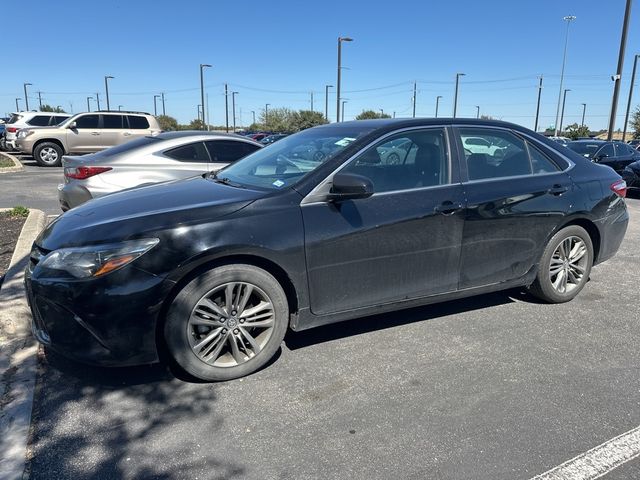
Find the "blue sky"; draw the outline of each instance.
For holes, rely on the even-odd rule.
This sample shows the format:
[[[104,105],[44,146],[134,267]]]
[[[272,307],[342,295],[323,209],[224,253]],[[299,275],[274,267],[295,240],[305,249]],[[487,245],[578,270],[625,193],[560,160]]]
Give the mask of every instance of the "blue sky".
[[[392,2],[306,1],[235,2],[143,0],[106,2],[31,0],[25,23],[13,17],[20,26],[3,38],[3,66],[0,76],[0,113],[15,110],[15,97],[24,97],[22,82],[30,82],[30,108],[37,106],[37,91],[43,91],[43,101],[76,112],[86,110],[86,97],[98,92],[104,109],[104,74],[116,77],[110,81],[111,108],[153,111],[153,95],[165,92],[167,113],[186,123],[196,117],[196,106],[200,101],[198,64],[211,63],[205,74],[211,124],[224,124],[224,82],[236,92],[237,125],[248,125],[268,102],[272,107],[310,108],[310,91],[314,91],[314,109],[324,111],[324,85],[336,83],[336,43],[338,35],[354,37],[354,41],[343,46],[343,97],[348,98],[344,117],[349,120],[364,109],[382,109],[399,117],[410,116],[413,81],[418,81],[417,116],[433,116],[436,95],[442,95],[440,116],[451,116],[455,72],[464,72],[459,95],[458,116],[475,116],[477,104],[484,114],[533,127],[537,89],[537,75],[544,75],[540,126],[554,124],[565,28],[562,17],[571,14],[578,18],[571,24],[565,87],[572,89],[567,95],[565,124],[580,121],[583,102],[587,103],[586,124],[596,129],[607,125],[612,91],[611,75],[615,73],[625,0],[552,0],[416,1],[396,0]],[[616,127],[622,127],[634,53],[640,53],[640,8],[637,1],[632,13]],[[331,88],[329,102],[330,119],[335,119],[335,91]],[[636,90],[634,105],[640,104],[640,89]]]

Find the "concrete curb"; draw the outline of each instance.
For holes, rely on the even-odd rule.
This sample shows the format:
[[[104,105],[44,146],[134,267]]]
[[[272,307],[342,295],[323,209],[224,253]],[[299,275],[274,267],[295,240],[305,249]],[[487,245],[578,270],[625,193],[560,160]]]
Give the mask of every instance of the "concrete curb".
[[[0,174],[9,173],[13,173],[21,171],[24,171],[24,167],[20,161],[14,156],[6,152],[0,152],[0,156],[4,156],[9,159],[14,163],[14,167],[0,168]]]
[[[15,479],[22,478],[25,465],[27,444],[30,424],[37,365],[37,344],[30,331],[31,315],[27,302],[24,289],[24,270],[28,262],[32,243],[48,221],[43,211],[31,210],[24,225],[16,245],[11,262],[0,291],[0,372],[3,372],[0,381],[0,474],[0,478]]]

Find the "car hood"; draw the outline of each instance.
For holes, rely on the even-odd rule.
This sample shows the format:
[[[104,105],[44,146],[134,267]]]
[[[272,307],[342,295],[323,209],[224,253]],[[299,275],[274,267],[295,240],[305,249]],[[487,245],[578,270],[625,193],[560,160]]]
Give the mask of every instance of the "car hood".
[[[152,235],[159,235],[162,231],[173,229],[182,225],[191,225],[209,222],[242,209],[257,199],[266,195],[265,191],[259,191],[223,185],[207,178],[196,177],[190,179],[164,183],[123,191],[90,201],[70,210],[59,217],[44,230],[36,240],[36,244],[43,249],[52,250],[66,247],[115,242]]]

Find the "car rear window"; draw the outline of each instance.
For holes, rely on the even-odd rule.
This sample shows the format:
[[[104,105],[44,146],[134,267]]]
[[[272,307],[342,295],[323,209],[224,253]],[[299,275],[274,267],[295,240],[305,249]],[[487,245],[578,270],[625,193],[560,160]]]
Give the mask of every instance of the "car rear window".
[[[22,115],[14,114],[10,117],[10,118],[7,124],[12,124],[17,122],[23,117]]]
[[[36,115],[31,119],[26,122],[26,124],[33,126],[48,126],[49,124],[50,119],[50,115]]]
[[[567,146],[572,150],[577,153],[584,156],[591,157],[595,154],[598,149],[602,146],[602,143],[590,142],[570,142]]]
[[[134,129],[148,129],[150,126],[148,120],[145,118],[147,117],[130,115],[128,117],[129,124],[129,128]]]

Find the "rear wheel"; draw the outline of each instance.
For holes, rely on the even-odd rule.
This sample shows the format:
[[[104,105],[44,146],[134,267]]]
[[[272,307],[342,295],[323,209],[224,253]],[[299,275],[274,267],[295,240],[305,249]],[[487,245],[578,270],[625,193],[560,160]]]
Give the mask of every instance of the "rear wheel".
[[[164,331],[165,339],[169,352],[178,365],[188,373],[202,380],[213,381],[229,380],[253,373],[267,362],[279,348],[287,329],[289,312],[286,296],[276,279],[267,272],[251,265],[228,265],[216,268],[197,277],[187,284],[177,295],[168,311]]]
[[[61,165],[62,157],[64,153],[61,146],[52,142],[44,142],[39,144],[34,148],[33,155],[34,159],[39,165],[48,167],[59,166]]]
[[[530,288],[530,292],[535,296],[549,303],[560,303],[572,300],[582,289],[588,280],[593,262],[594,255],[592,242],[588,233],[581,226],[573,225],[564,228],[554,235],[546,247],[541,259],[536,279]]]

